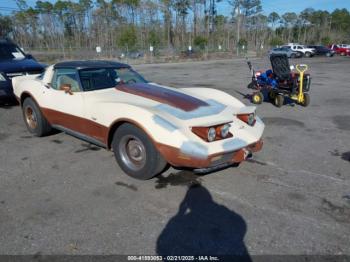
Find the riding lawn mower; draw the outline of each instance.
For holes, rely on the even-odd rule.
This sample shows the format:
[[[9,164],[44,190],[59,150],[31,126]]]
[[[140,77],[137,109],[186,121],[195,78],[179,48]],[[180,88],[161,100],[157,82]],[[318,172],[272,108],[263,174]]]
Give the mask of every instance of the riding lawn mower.
[[[256,104],[261,104],[264,100],[264,94],[267,94],[270,101],[274,103],[277,107],[281,107],[284,103],[286,97],[295,102],[305,107],[309,105],[310,101],[310,97],[308,93],[310,89],[311,79],[310,75],[305,73],[308,69],[307,64],[299,64],[294,67],[296,68],[290,66],[287,55],[283,54],[271,54],[270,59],[272,68],[264,72],[262,71],[256,71],[253,67],[250,61],[247,61],[252,77],[252,81],[247,87],[255,90],[251,96],[252,102]]]

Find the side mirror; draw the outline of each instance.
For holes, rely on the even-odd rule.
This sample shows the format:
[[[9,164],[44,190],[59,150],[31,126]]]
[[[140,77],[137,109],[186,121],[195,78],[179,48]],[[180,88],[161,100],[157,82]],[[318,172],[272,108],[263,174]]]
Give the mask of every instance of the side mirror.
[[[73,95],[73,93],[71,89],[71,85],[69,84],[62,84],[59,89],[63,91],[67,94],[67,93],[71,95]]]
[[[30,54],[26,54],[26,58],[28,59],[32,59],[35,60],[33,56]]]

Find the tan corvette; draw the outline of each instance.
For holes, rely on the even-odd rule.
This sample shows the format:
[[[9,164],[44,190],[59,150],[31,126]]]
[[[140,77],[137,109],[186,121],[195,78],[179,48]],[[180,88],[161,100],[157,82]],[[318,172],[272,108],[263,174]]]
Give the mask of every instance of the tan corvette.
[[[253,153],[261,149],[262,145],[261,137],[265,126],[255,112],[255,107],[246,106],[235,98],[221,91],[207,88],[172,88],[148,82],[128,65],[109,61],[68,61],[49,66],[43,74],[23,76],[13,78],[14,92],[22,107],[25,122],[29,131],[38,136],[48,135],[53,127],[83,140],[114,151],[117,162],[126,174],[139,179],[148,179],[162,172],[169,165],[190,168],[197,172],[206,172],[241,162]]]

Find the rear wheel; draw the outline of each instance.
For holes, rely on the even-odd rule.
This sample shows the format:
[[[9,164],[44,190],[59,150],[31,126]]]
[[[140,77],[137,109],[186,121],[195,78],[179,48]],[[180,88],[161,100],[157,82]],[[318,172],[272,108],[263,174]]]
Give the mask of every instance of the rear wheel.
[[[40,137],[49,134],[51,130],[51,126],[50,125],[41,112],[39,106],[35,103],[33,99],[28,97],[24,100],[23,105],[22,107],[24,120],[29,131],[30,132],[36,136]]]
[[[278,93],[275,97],[274,102],[275,106],[279,107],[283,107],[282,106],[284,102],[284,96],[279,94]]]
[[[311,57],[311,53],[310,52],[306,52],[305,55],[305,57]]]
[[[326,55],[327,57],[331,57],[331,53],[326,53]]]
[[[131,124],[126,123],[119,127],[116,131],[113,137],[112,146],[116,160],[123,171],[128,175],[134,178],[143,180],[150,179],[164,170],[167,165],[167,163],[155,147],[147,135],[139,128]]]
[[[260,92],[256,92],[258,93],[254,93],[252,97],[252,102],[255,104],[261,104],[263,101],[264,97],[262,93]]]
[[[304,99],[301,104],[302,106],[307,107],[309,105],[310,101],[310,97],[308,93],[304,93],[304,95],[303,93]]]
[[[296,54],[294,53],[292,53],[291,56],[291,58],[296,58]]]

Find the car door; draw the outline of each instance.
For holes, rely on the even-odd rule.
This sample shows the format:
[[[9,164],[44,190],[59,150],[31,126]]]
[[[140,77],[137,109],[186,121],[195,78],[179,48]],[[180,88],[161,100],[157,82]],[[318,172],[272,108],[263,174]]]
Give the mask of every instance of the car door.
[[[275,48],[273,51],[274,54],[281,54],[280,49],[281,48]]]
[[[82,91],[77,71],[71,68],[58,68],[60,69],[55,69],[51,83],[48,83],[47,87],[44,91],[42,105],[44,114],[52,125],[61,128],[77,132],[84,134],[86,130],[85,110],[84,101],[84,94]]]

